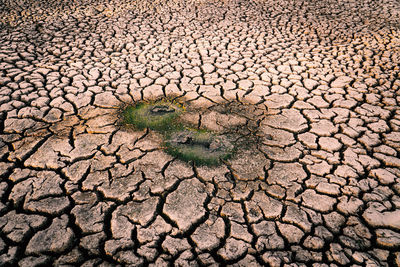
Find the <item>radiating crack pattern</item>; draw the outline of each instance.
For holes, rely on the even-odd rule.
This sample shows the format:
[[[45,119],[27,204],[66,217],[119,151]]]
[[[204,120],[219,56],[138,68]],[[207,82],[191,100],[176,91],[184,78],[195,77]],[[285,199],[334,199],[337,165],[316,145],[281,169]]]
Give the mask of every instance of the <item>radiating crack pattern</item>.
[[[245,0],[179,2],[157,7],[143,5],[140,13],[130,1],[76,1],[69,7],[62,1],[42,5],[32,4],[28,1],[2,1],[0,37],[0,266],[9,266],[343,266],[400,266],[400,81],[399,76],[400,52],[399,3],[391,0],[373,1],[295,1]],[[131,129],[120,125],[120,107],[158,98],[170,98],[184,102],[187,109],[179,118],[194,127],[237,138],[230,142],[239,145],[234,155],[217,166],[203,166],[182,161],[166,153],[160,133],[147,128]],[[168,106],[156,106],[151,112],[170,114]]]

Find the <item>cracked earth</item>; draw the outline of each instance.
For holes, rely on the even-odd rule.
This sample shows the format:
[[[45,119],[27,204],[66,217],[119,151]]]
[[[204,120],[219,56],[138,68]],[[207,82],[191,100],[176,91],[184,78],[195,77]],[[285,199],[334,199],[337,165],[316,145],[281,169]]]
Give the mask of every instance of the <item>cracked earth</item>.
[[[104,6],[92,1],[57,10],[57,1],[42,7],[28,3],[19,10],[14,2],[2,1],[0,41],[0,266],[220,266],[400,266],[400,80],[400,3],[395,1],[266,0],[262,1],[207,1],[166,6],[162,9],[139,12],[126,2],[116,1]],[[243,144],[233,158],[213,167],[199,166],[179,160],[165,153],[160,134],[150,130],[135,130],[120,124],[120,107],[143,100],[172,96],[183,101],[188,108],[183,117],[197,127],[222,132],[233,131],[249,142]]]

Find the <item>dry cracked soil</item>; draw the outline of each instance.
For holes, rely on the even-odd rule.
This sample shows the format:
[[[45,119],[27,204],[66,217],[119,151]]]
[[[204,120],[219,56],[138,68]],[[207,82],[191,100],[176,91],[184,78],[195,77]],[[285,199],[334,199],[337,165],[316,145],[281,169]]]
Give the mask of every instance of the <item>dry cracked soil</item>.
[[[153,4],[129,1],[0,1],[0,266],[389,266],[400,266],[400,24],[400,2],[393,0],[299,0],[160,2]],[[196,127],[222,132],[229,131],[241,136],[242,144],[234,157],[214,167],[200,166],[179,160],[165,153],[159,133],[149,130],[139,130],[121,125],[119,114],[122,106],[144,100],[171,96],[184,101],[188,108],[183,116]]]

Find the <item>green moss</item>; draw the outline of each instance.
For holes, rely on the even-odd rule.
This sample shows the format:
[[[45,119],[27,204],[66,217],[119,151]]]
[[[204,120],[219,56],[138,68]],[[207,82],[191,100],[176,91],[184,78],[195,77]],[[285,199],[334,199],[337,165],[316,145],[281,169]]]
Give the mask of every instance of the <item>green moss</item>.
[[[152,102],[142,102],[135,105],[126,107],[122,112],[123,120],[124,124],[132,125],[139,130],[147,128],[158,132],[162,134],[164,138],[164,145],[167,153],[187,162],[192,162],[198,165],[205,165],[212,166],[220,164],[222,160],[230,159],[234,153],[234,146],[227,136],[218,134],[206,129],[196,129],[190,128],[179,120],[179,116],[185,111],[184,105],[166,100],[161,100]]]
[[[171,102],[165,101],[159,101],[147,103],[143,102],[136,105],[127,107],[123,112],[123,116],[124,124],[130,124],[139,129],[143,129],[148,128],[153,130],[162,132],[171,131],[181,128],[181,124],[176,120],[183,111],[183,107],[177,104]]]
[[[215,133],[205,130],[185,129],[187,130],[172,133],[166,137],[165,146],[168,153],[184,161],[193,162],[198,165],[218,165],[223,160],[229,159],[234,154],[234,147],[225,136],[216,135]]]

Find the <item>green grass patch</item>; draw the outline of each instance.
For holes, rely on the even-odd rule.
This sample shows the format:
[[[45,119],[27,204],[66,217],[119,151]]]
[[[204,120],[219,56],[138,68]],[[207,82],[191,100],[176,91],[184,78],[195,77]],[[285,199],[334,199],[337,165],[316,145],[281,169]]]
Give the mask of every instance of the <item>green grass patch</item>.
[[[158,101],[154,102],[142,102],[137,104],[133,106],[129,106],[122,112],[124,124],[128,124],[132,125],[136,128],[141,130],[147,128],[157,131],[162,132],[166,132],[180,129],[182,126],[177,120],[179,116],[184,110],[183,106],[176,103],[171,102],[167,101]]]
[[[185,129],[186,130],[170,133],[166,138],[165,143],[166,151],[170,154],[184,161],[193,162],[197,165],[217,165],[221,163],[221,160],[225,160],[231,158],[234,152],[234,146],[231,144],[226,136],[218,135],[210,131],[205,130]]]
[[[141,102],[131,106],[126,107],[122,111],[123,124],[130,125],[140,130],[148,128],[161,133],[164,139],[164,148],[167,153],[181,160],[188,162],[192,162],[198,165],[216,166],[220,164],[222,160],[227,160],[234,154],[235,148],[233,144],[227,136],[218,134],[206,129],[194,129],[180,121],[179,117],[185,112],[185,108],[182,104],[167,100],[159,100],[150,102]]]

